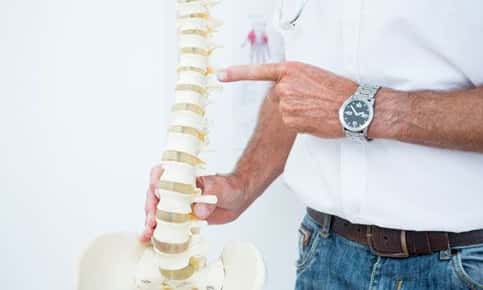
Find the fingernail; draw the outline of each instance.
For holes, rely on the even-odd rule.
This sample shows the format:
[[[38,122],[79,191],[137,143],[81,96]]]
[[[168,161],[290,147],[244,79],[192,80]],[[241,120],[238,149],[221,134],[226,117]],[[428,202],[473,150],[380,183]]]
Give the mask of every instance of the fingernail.
[[[227,74],[225,70],[221,70],[219,71],[218,71],[216,75],[218,80],[221,81],[225,81],[227,78]]]
[[[199,217],[200,218],[206,218],[208,214],[208,210],[205,206],[198,204],[199,205],[195,205],[194,209],[195,213],[195,215]]]

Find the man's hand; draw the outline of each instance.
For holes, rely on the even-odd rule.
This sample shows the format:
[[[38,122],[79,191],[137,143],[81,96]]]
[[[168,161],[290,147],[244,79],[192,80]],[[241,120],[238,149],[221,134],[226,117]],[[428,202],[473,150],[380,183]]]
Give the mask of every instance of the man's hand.
[[[231,174],[225,175],[202,176],[197,178],[197,186],[202,190],[203,194],[217,196],[218,200],[216,205],[198,203],[193,206],[193,213],[200,219],[207,220],[209,224],[223,224],[228,223],[238,218],[249,205],[251,203],[246,192],[246,183],[241,180],[238,176]]]
[[[146,194],[145,209],[145,228],[143,232],[140,237],[141,242],[148,242],[151,238],[154,232],[156,225],[156,211],[159,200],[155,194],[158,186],[159,180],[162,175],[164,171],[161,165],[157,165],[151,169],[149,186]]]
[[[196,217],[203,220],[207,220],[211,224],[222,224],[230,222],[237,218],[248,206],[244,189],[244,184],[241,179],[233,175],[222,176],[217,174],[216,176],[208,176],[198,177],[197,182],[197,186],[202,189],[203,194],[212,195],[216,195],[218,199],[217,205],[199,204],[193,205],[193,212]],[[156,211],[159,200],[155,193],[157,189],[160,178],[164,171],[160,164],[151,170],[149,187],[148,187],[145,205],[145,228],[140,237],[141,242],[148,242],[151,238],[154,232],[156,225]]]
[[[234,66],[218,73],[219,80],[225,82],[248,80],[271,81],[275,83],[269,95],[270,100],[278,103],[280,113],[286,126],[293,129],[299,133],[308,133],[323,138],[334,138],[343,137],[343,131],[339,119],[338,111],[345,100],[357,90],[357,84],[352,81],[311,65],[297,62],[285,62],[287,63],[258,65]]]
[[[407,92],[384,88],[380,89],[376,98],[374,119],[369,128],[368,135],[371,139],[389,139],[435,147],[479,152],[483,152],[483,92],[483,86],[451,91],[421,91]],[[297,133],[308,133],[323,138],[335,138],[344,136],[338,116],[338,111],[344,101],[356,91],[357,84],[347,79],[313,66],[296,62],[288,62],[277,64],[234,66],[218,73],[219,81],[229,82],[245,80],[274,81],[274,87],[268,97],[278,105],[285,126],[295,129]]]

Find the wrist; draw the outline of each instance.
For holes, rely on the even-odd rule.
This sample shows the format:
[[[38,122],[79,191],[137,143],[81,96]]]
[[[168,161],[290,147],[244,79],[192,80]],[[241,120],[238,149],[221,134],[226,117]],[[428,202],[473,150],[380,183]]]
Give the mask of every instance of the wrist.
[[[372,139],[394,139],[398,140],[404,130],[403,127],[403,118],[409,111],[410,104],[408,94],[407,92],[396,91],[391,89],[381,88],[377,94],[375,100],[374,118],[368,129],[368,137]]]

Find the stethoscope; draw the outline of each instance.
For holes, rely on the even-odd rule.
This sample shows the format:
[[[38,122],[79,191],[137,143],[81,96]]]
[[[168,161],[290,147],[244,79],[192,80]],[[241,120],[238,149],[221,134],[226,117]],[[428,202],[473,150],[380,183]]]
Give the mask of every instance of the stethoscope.
[[[307,4],[309,0],[302,0],[302,2],[295,15],[295,16],[290,19],[286,20],[283,20],[283,13],[285,0],[282,0],[279,12],[279,19],[280,27],[284,30],[289,30],[294,29],[304,10],[306,5]],[[295,0],[290,0],[293,1]]]

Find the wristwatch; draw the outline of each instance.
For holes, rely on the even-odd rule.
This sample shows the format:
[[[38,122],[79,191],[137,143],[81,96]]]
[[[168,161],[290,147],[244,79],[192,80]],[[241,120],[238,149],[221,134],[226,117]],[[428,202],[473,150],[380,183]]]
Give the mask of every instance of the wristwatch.
[[[346,136],[358,141],[368,141],[370,140],[367,135],[368,128],[373,120],[374,116],[374,109],[375,97],[380,87],[366,84],[361,84],[353,95],[348,98],[343,104],[339,110],[339,118]]]

